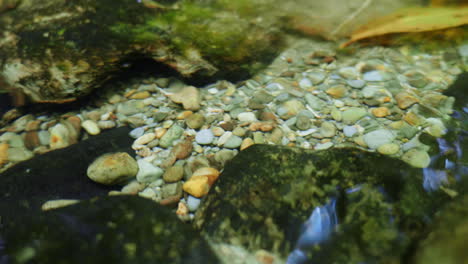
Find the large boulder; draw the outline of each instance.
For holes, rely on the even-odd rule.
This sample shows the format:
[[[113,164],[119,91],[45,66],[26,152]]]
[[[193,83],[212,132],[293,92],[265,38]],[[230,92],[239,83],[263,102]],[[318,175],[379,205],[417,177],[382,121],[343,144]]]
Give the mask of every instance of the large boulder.
[[[104,1],[81,0],[76,1],[56,0],[38,1],[25,0],[18,1],[0,16],[0,79],[7,83],[9,90],[20,90],[37,102],[67,102],[90,92],[124,68],[145,59],[169,66],[184,76],[197,76],[206,78],[242,76],[257,69],[263,62],[267,62],[281,44],[272,24],[252,20],[253,15],[245,15],[250,11],[240,12],[236,5],[221,1],[209,4],[205,1],[140,1],[132,0]]]

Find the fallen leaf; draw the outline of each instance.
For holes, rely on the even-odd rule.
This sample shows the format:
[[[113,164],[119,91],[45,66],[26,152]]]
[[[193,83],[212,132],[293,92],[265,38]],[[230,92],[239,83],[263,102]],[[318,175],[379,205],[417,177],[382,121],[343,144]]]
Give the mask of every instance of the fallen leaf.
[[[468,24],[468,8],[464,7],[462,8],[432,7],[426,8],[423,7],[419,8],[409,8],[398,11],[390,15],[369,23],[352,33],[350,40],[340,46],[343,48],[356,41],[368,38],[394,33],[422,32],[427,31],[431,31],[449,28],[460,26]]]

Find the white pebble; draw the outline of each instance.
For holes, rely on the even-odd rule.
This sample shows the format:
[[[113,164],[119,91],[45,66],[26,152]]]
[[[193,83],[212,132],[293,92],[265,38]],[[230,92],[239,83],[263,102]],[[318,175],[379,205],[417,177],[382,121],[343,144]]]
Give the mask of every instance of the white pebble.
[[[344,126],[343,128],[343,132],[346,137],[351,137],[357,133],[358,131],[356,127],[354,126]]]
[[[214,138],[213,132],[209,129],[203,129],[196,133],[195,141],[199,144],[204,145],[210,144],[213,142]]]
[[[138,138],[144,134],[145,130],[143,127],[140,127],[136,128],[131,131],[130,131],[129,135],[133,138]]]
[[[239,113],[237,117],[239,121],[244,122],[253,122],[257,121],[257,119],[254,113],[250,112],[241,112],[243,113]]]
[[[147,133],[137,138],[134,142],[135,145],[144,145],[150,142],[156,138],[156,137],[155,133]]]
[[[314,149],[317,150],[324,150],[328,149],[333,146],[333,143],[331,142],[328,142],[324,143],[318,143],[315,147]]]
[[[87,120],[82,123],[82,127],[85,129],[88,134],[92,135],[96,135],[100,133],[101,131],[97,124],[93,121],[91,120]]]
[[[201,199],[196,198],[190,195],[188,195],[187,201],[187,205],[190,211],[192,212],[197,210],[200,204],[201,200]]]
[[[221,146],[225,144],[229,138],[233,135],[232,132],[226,132],[218,139],[217,144],[219,146]]]

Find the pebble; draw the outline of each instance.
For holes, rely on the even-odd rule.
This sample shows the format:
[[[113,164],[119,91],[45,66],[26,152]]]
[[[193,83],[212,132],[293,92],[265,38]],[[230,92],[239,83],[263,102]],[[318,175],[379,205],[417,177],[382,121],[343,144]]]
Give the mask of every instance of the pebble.
[[[101,120],[97,122],[98,127],[101,129],[108,129],[116,127],[117,124],[114,121],[110,120]]]
[[[186,110],[190,110],[195,111],[200,109],[201,97],[199,91],[196,87],[190,86],[185,86],[183,89],[176,93],[171,94],[168,96],[173,102],[182,104],[183,108]]]
[[[242,122],[253,122],[258,121],[254,113],[250,112],[242,112],[237,115],[237,119]]]
[[[41,145],[39,137],[37,131],[28,131],[24,136],[24,144],[28,150],[33,150]]]
[[[307,103],[313,110],[317,110],[318,111],[322,109],[326,106],[326,102],[325,102],[316,96],[312,95],[311,93],[307,93],[305,96],[305,99]]]
[[[293,99],[293,100],[286,101],[286,102],[282,104],[282,107],[279,107],[278,110],[278,115],[285,119],[288,119],[298,114],[300,111],[305,109],[305,108],[302,102],[298,100]],[[281,111],[279,109],[285,109]]]
[[[143,145],[147,144],[156,138],[156,137],[155,133],[147,133],[137,138],[134,142],[135,145]]]
[[[118,104],[117,108],[117,112],[126,116],[130,116],[139,113],[144,112],[144,110],[143,110],[145,107],[144,102],[141,100],[130,100]]]
[[[241,151],[245,149],[246,149],[254,144],[254,143],[253,139],[249,138],[245,138],[244,140],[243,138],[242,144],[241,142],[240,149]]]
[[[432,136],[439,138],[440,137],[444,136],[447,132],[448,131],[444,124],[440,119],[436,118],[427,118],[426,121],[429,125],[430,126],[426,127],[424,131],[425,131]]]
[[[178,125],[172,125],[167,131],[161,138],[159,143],[161,147],[167,148],[171,146],[172,146],[173,142],[181,137],[185,130],[181,127]]]
[[[430,158],[429,154],[425,151],[420,150],[416,149],[411,149],[407,151],[407,152],[403,154],[402,159],[404,161],[410,165],[417,168],[425,168],[429,166],[430,162]]]
[[[90,164],[87,170],[87,176],[92,180],[98,183],[106,185],[113,185],[125,183],[128,180],[136,176],[139,169],[136,161],[128,154],[124,152],[118,152],[116,153],[110,153],[102,155]]]
[[[97,135],[101,132],[99,127],[95,121],[91,120],[85,120],[81,125],[85,130],[88,134],[93,135]]]
[[[342,119],[345,124],[353,124],[360,119],[367,115],[367,111],[364,109],[362,108],[352,107],[342,112]]]
[[[402,109],[406,109],[413,105],[414,104],[418,103],[419,101],[417,98],[411,95],[406,92],[399,92],[395,97],[395,99],[397,102],[398,107]]]
[[[131,181],[123,187],[122,186],[121,192],[125,194],[129,194],[134,195],[138,194],[139,192],[145,189],[145,184],[141,183],[136,180],[133,180]]]
[[[208,193],[210,188],[208,176],[201,176],[199,177],[192,177],[187,181],[183,184],[183,190],[189,194],[197,198],[200,198],[204,196]]]
[[[190,115],[185,119],[187,126],[193,129],[198,129],[202,127],[203,126],[205,122],[205,118],[202,114],[198,113],[193,113],[195,114]]]
[[[81,200],[69,199],[59,199],[55,200],[51,200],[46,202],[42,204],[41,209],[42,211],[46,211],[50,210],[64,207],[78,203]]]
[[[150,183],[155,181],[161,177],[164,173],[164,170],[143,159],[141,159],[137,161],[138,167],[138,172],[136,175],[136,179],[141,183]]]
[[[223,145],[223,147],[231,149],[235,149],[240,147],[242,143],[243,139],[240,137],[235,135],[231,135],[226,141]]]
[[[0,166],[8,162],[8,153],[9,145],[6,143],[0,143]]]
[[[341,98],[342,98],[345,96],[347,92],[347,88],[343,85],[336,85],[338,86],[334,86],[326,90],[326,93],[332,97],[336,99]]]
[[[339,68],[338,73],[339,75],[346,79],[356,79],[360,77],[360,74],[358,70],[354,67],[344,67],[340,69]]]
[[[377,151],[381,154],[388,155],[392,155],[398,153],[400,149],[400,147],[398,144],[394,143],[389,143],[381,145],[377,148]]]
[[[359,89],[363,88],[366,84],[367,83],[363,80],[349,80],[348,79],[347,84],[353,88]]]
[[[325,150],[330,148],[334,145],[333,142],[327,142],[325,143],[319,143],[315,145],[314,149],[317,150]]]
[[[151,93],[147,91],[140,91],[142,92],[137,92],[129,96],[130,99],[145,99],[151,96]]]
[[[215,138],[213,132],[212,133],[211,129],[203,129],[198,132],[197,133],[195,139],[196,143],[200,144],[201,145],[207,145],[212,143],[214,139]]]
[[[181,166],[173,166],[169,168],[168,168],[163,175],[163,180],[166,182],[176,182],[182,180],[184,173],[183,167]]]
[[[201,199],[194,197],[190,195],[188,195],[187,200],[187,206],[189,210],[189,211],[193,212],[197,210],[201,202]]]
[[[323,82],[327,76],[324,72],[317,71],[313,71],[311,72],[307,72],[307,74],[306,74],[309,80],[311,80],[314,85],[317,85]]]
[[[129,135],[131,135],[129,136],[135,139],[140,137],[145,133],[145,129],[143,127],[140,127],[136,128],[130,131]]]
[[[46,146],[44,145],[49,145],[50,141],[50,134],[49,132],[45,130],[42,130],[38,132],[38,134],[39,140],[41,145]]]
[[[335,125],[331,122],[323,122],[321,125],[320,130],[319,130],[321,135],[324,137],[334,137],[336,133],[336,129]]]
[[[379,129],[374,131],[364,134],[363,139],[368,147],[372,149],[376,149],[382,145],[390,143],[394,140],[396,136],[395,133],[389,130],[383,129]]]
[[[353,137],[358,131],[356,127],[357,126],[344,126],[343,128],[343,132],[346,137]]]
[[[188,216],[189,212],[188,206],[183,202],[179,202],[178,205],[176,212],[176,213],[179,217],[183,217]]]
[[[385,117],[391,114],[389,109],[386,107],[376,107],[378,108],[373,108],[371,109],[371,113],[376,117],[383,118],[381,117]]]
[[[384,78],[381,72],[380,71],[374,70],[375,71],[370,71],[363,74],[363,78],[365,81],[376,82],[384,81]]]
[[[69,132],[65,125],[59,123],[54,126],[49,130],[50,134],[50,140],[49,144],[52,150],[53,149],[57,149],[66,147],[70,145]]]

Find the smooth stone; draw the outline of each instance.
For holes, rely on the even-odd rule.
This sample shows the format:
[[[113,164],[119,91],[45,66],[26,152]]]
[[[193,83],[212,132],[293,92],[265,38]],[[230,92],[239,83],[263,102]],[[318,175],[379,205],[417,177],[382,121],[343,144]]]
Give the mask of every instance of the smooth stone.
[[[133,180],[121,188],[121,192],[127,194],[135,195],[145,189],[145,184],[143,184],[137,181],[137,180]]]
[[[242,122],[253,122],[258,121],[254,113],[252,112],[242,112],[244,113],[240,113],[237,115],[237,119]]]
[[[303,89],[305,89],[309,88],[313,85],[311,81],[307,78],[302,78],[299,82],[299,87]]]
[[[172,197],[176,198],[178,203],[178,201],[182,196],[183,192],[182,191],[182,183],[178,182],[176,183],[172,183],[163,185],[161,189],[161,193],[162,199],[166,199]]]
[[[219,167],[224,167],[225,163],[231,160],[237,153],[237,151],[233,150],[223,149],[214,154],[214,158],[216,162],[221,166]]]
[[[305,96],[305,99],[308,105],[314,110],[321,110],[326,106],[326,102],[322,100],[316,96],[309,93],[308,92]]]
[[[332,108],[331,114],[330,112],[332,118],[336,121],[340,122],[342,119],[342,112],[339,110],[335,108],[333,110]]]
[[[214,139],[214,135],[211,129],[203,129],[196,133],[195,139],[196,143],[200,144],[201,145],[207,145],[212,143]]]
[[[325,150],[330,148],[334,145],[333,142],[327,142],[325,143],[319,143],[315,145],[314,149],[317,150]]]
[[[98,135],[101,131],[99,127],[95,121],[91,120],[84,120],[81,125],[85,130],[88,134],[93,135]]]
[[[72,205],[77,203],[81,200],[71,199],[58,199],[56,200],[51,200],[44,203],[41,207],[42,210],[45,211],[60,208]]]
[[[399,149],[400,151],[400,147],[398,144],[392,143],[388,143],[386,144],[380,145],[377,149],[378,152],[385,155],[392,155],[398,153]]]
[[[309,129],[311,125],[311,121],[310,118],[303,115],[299,115],[296,120],[295,125],[299,130],[305,130]]]
[[[334,86],[327,89],[326,92],[327,94],[336,99],[341,98],[345,96],[346,96],[347,90],[347,88],[343,85],[336,85],[338,86]]]
[[[37,131],[29,131],[25,133],[24,138],[24,144],[28,150],[33,150],[41,145],[39,137]]]
[[[444,136],[447,132],[448,131],[444,124],[440,119],[436,118],[428,118],[427,117],[426,122],[430,124],[429,126],[425,128],[425,131],[432,136],[440,138],[438,137],[440,137]]]
[[[24,142],[21,136],[21,135],[11,132],[7,132],[3,134],[2,135],[0,138],[0,142],[3,142],[1,141],[8,143],[10,147],[17,147],[19,148],[24,147]]]
[[[357,126],[344,126],[343,128],[343,132],[346,137],[353,137],[358,131],[356,127]]]
[[[242,143],[242,138],[234,135],[231,135],[226,141],[223,145],[223,147],[233,149],[239,148]]]
[[[51,149],[57,149],[66,147],[70,145],[70,141],[69,132],[65,125],[59,123],[54,126],[49,130],[50,136],[50,142],[49,142]]]
[[[138,172],[136,175],[136,179],[141,183],[149,183],[153,182],[158,179],[164,174],[164,170],[143,159],[141,159],[137,161],[138,167]]]
[[[408,150],[407,152],[403,154],[402,159],[404,161],[410,165],[417,168],[425,168],[429,166],[431,160],[429,154],[425,151],[413,148],[413,149]]]
[[[421,88],[427,85],[429,81],[425,75],[420,72],[414,70],[410,70],[404,73],[405,77],[406,76],[408,83],[412,86],[417,88]]]
[[[183,135],[184,131],[184,129],[180,127],[181,126],[175,124],[171,126],[161,138],[159,143],[161,147],[166,148],[171,147],[174,141],[178,139]]]
[[[201,199],[194,197],[190,195],[188,195],[187,200],[187,206],[189,210],[189,211],[193,212],[197,210],[201,202]]]
[[[318,71],[314,71],[310,72],[307,72],[306,75],[308,78],[309,79],[312,81],[313,85],[317,85],[321,83],[325,80],[326,76],[327,76],[326,73]]]
[[[377,70],[372,70],[374,71],[365,72],[363,75],[363,79],[366,81],[376,82],[379,81],[384,81],[384,77],[381,72]]]
[[[205,122],[205,118],[202,114],[198,113],[195,113],[189,116],[185,119],[187,126],[193,129],[197,129],[201,128],[204,124]]]
[[[156,137],[155,133],[149,132],[151,133],[147,133],[137,138],[134,142],[135,145],[143,145],[147,144],[156,138]]]
[[[210,188],[208,176],[201,176],[199,177],[192,177],[187,181],[183,184],[183,190],[189,194],[195,197],[200,198],[204,196],[208,193]]]
[[[319,130],[321,135],[324,137],[334,137],[336,133],[336,127],[333,123],[329,122],[323,122],[321,125],[320,130]]]
[[[142,111],[145,107],[145,106],[144,102],[141,100],[129,100],[118,104],[117,109],[117,113],[124,114],[122,115],[128,116],[139,113],[144,112]]]
[[[241,151],[253,145],[254,144],[255,144],[253,140],[254,139],[248,138],[244,138],[241,144],[240,149]]]
[[[34,155],[32,152],[24,148],[19,148],[15,147],[13,148],[11,147],[7,149],[8,155],[8,160],[12,162],[18,162],[27,160],[33,157]]]
[[[168,96],[173,102],[181,104],[185,110],[190,110],[195,111],[200,109],[201,97],[199,91],[196,87],[192,86],[187,86],[183,88],[179,92],[172,94]]]
[[[4,164],[8,162],[8,153],[9,145],[6,143],[0,143],[0,167]]]
[[[363,88],[366,84],[367,83],[363,80],[347,80],[347,84],[353,88],[359,89]]]
[[[125,152],[118,152],[116,153],[110,153],[102,155],[92,162],[89,166],[87,170],[87,176],[95,182],[100,183],[106,185],[112,185],[121,184],[136,176],[139,169],[138,165],[134,158]]]
[[[173,166],[169,168],[168,168],[163,175],[163,180],[166,182],[175,182],[179,181],[183,179],[184,171],[182,166]]]
[[[288,119],[298,114],[300,111],[305,109],[305,108],[302,102],[298,100],[292,99],[294,100],[291,100],[284,102],[280,108],[284,108],[284,112],[283,110],[280,115],[282,118]]]
[[[378,108],[373,108],[371,109],[371,113],[376,117],[380,118],[385,117],[391,114],[390,110],[386,107],[376,107]]]
[[[402,109],[406,109],[415,104],[419,102],[419,99],[410,94],[406,92],[399,92],[395,97],[395,99],[397,102],[398,107]]]
[[[367,115],[367,111],[364,109],[362,108],[352,107],[342,112],[342,119],[345,124],[353,124],[360,119]]]
[[[130,131],[129,135],[133,138],[137,139],[137,138],[141,137],[144,133],[145,131],[144,127],[138,127]]]
[[[360,75],[359,71],[354,67],[346,67],[338,69],[338,73],[339,75],[346,79],[357,79]]]
[[[396,135],[392,131],[384,129],[380,129],[364,134],[363,138],[368,147],[372,149],[376,149],[381,145],[390,143],[395,139]]]

